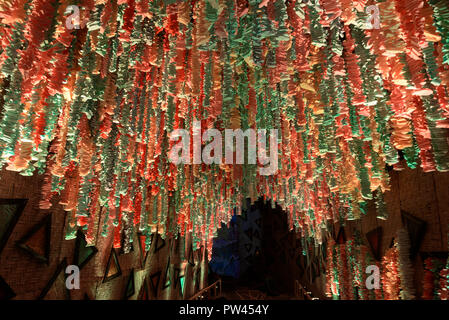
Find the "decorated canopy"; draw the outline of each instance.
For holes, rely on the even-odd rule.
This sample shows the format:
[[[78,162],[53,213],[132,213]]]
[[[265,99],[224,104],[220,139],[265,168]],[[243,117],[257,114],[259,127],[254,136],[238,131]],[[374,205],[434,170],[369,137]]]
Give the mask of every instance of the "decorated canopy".
[[[245,198],[263,197],[281,205],[288,214],[290,227],[319,242],[330,223],[343,219],[357,219],[365,214],[367,201],[375,200],[379,219],[388,217],[382,195],[389,187],[388,167],[400,168],[399,160],[404,159],[410,168],[420,166],[425,171],[447,171],[449,167],[448,141],[449,113],[448,95],[449,71],[449,0],[349,1],[343,0],[2,0],[0,6],[0,105],[2,112],[0,123],[0,164],[23,175],[44,174],[40,208],[48,210],[57,199],[68,213],[67,239],[74,238],[79,226],[86,230],[88,243],[96,242],[94,229],[99,227],[103,236],[113,233],[115,248],[135,230],[148,235],[157,231],[164,236],[193,234],[195,244],[210,244],[222,222],[226,223]],[[168,159],[169,149],[177,142],[170,139],[170,133],[178,128],[192,132],[195,120],[201,121],[201,129],[278,129],[279,170],[273,175],[261,176],[257,169],[260,164],[173,164]]]

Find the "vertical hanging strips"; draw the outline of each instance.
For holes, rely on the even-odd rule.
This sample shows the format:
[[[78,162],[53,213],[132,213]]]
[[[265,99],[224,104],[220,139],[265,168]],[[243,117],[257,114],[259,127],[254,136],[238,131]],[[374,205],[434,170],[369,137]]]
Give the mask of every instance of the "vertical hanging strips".
[[[40,208],[48,210],[57,199],[68,213],[67,238],[74,238],[78,226],[86,229],[88,243],[95,243],[98,230],[103,236],[114,234],[114,247],[127,243],[134,230],[147,236],[158,231],[162,236],[192,233],[194,246],[209,247],[221,223],[227,223],[244,199],[262,197],[276,201],[288,214],[290,227],[320,243],[329,220],[358,219],[363,215],[368,201],[375,199],[379,220],[388,218],[382,194],[389,189],[388,165],[399,167],[399,154],[403,155],[410,169],[419,165],[426,171],[449,171],[448,123],[449,107],[449,13],[447,0],[348,1],[344,0],[205,0],[183,1],[161,0],[81,0],[76,2],[49,0],[7,0],[0,3],[0,162],[3,167],[25,175],[44,174]],[[239,164],[223,163],[204,164],[201,151],[211,143],[201,138],[208,128],[224,134],[226,129],[250,129],[278,129],[278,153],[277,170],[270,175],[260,175],[261,162]],[[169,153],[177,142],[171,139],[171,132],[179,129],[191,135],[185,163],[175,164],[169,161]],[[329,295],[352,297],[345,269],[326,275],[334,284],[327,289]],[[345,250],[330,250],[331,270],[340,259],[352,270],[359,268]],[[377,6],[381,20],[366,27],[368,5]],[[394,283],[385,278],[387,298],[396,298],[398,294]],[[270,144],[255,143],[260,154],[270,150]],[[384,266],[395,271],[394,252]],[[214,151],[223,149],[224,138]],[[230,152],[237,157],[235,147]],[[79,29],[72,23],[79,21]]]

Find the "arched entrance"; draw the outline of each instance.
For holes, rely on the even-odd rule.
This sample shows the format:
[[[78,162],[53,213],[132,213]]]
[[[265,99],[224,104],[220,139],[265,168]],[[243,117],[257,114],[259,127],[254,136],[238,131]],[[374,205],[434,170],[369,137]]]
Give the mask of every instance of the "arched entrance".
[[[300,276],[301,271],[296,262],[300,253],[300,242],[294,230],[289,231],[287,215],[279,206],[272,206],[271,202],[260,199],[251,206],[247,202],[247,208],[243,208],[241,215],[234,215],[228,225],[223,225],[214,241],[212,254],[212,258],[209,264],[210,280],[212,281],[219,277],[222,279],[224,296],[237,299],[242,298],[261,298],[275,299],[279,297],[285,298],[294,295],[294,280]]]

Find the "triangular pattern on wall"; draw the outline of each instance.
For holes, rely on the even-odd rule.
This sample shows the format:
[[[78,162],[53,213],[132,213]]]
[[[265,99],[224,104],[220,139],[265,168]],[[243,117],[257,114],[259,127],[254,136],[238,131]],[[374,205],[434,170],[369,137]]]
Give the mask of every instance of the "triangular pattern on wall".
[[[195,271],[194,276],[194,292],[195,292],[199,291],[200,285],[200,279],[201,269],[199,268]]]
[[[337,237],[336,242],[338,244],[344,244],[346,241],[346,236],[344,227],[340,227]]]
[[[166,243],[165,239],[164,239],[158,234],[156,234],[155,237],[156,238],[155,245],[154,253],[156,253],[158,252],[165,247]]]
[[[175,281],[174,286],[175,289],[178,288],[178,283],[179,285],[179,292],[181,297],[183,298],[184,293],[184,289],[185,271],[185,266],[184,269],[177,267],[175,267],[174,270],[174,277]]]
[[[389,247],[389,248],[393,248],[394,247],[394,243],[395,239],[396,238],[392,237]]]
[[[138,300],[149,300],[149,294],[148,289],[147,278],[145,278],[142,285],[138,298]]]
[[[185,288],[185,277],[182,277],[180,280],[180,294],[181,298],[184,298]]]
[[[176,239],[172,238],[171,237],[168,241],[168,255],[171,256],[172,256],[177,253],[177,243]]]
[[[126,300],[133,296],[135,292],[135,285],[134,276],[134,272],[133,268],[130,272],[130,273],[127,284],[125,288],[124,300]]]
[[[170,286],[171,285],[170,268],[170,257],[169,255],[164,275],[163,284],[163,285],[162,289],[164,290]]]
[[[372,230],[365,234],[372,253],[374,258],[379,262],[382,256],[381,250],[382,244],[383,228],[381,227],[377,227],[377,228]]]
[[[158,294],[159,285],[161,277],[162,272],[160,271],[158,271],[150,275],[150,284],[152,292],[154,298],[157,298]]]
[[[188,263],[192,266],[194,267],[195,265],[194,251],[192,245],[190,245],[188,256]]]
[[[15,226],[19,219],[22,214],[28,200],[26,199],[0,199],[0,254],[5,246]]]
[[[197,263],[201,262],[202,260],[203,262],[204,252],[205,248],[204,245],[200,245],[200,246],[196,252],[197,258]]]
[[[141,267],[144,268],[149,252],[149,249],[148,251],[144,250],[146,249],[146,235],[143,234],[139,232],[137,234],[139,246],[140,257]]]
[[[414,258],[418,252],[425,234],[426,228],[427,223],[424,221],[404,211],[401,211],[402,220],[403,224],[407,229],[409,235],[410,241],[410,258],[414,260]]]
[[[65,257],[59,264],[56,269],[54,273],[42,291],[37,300],[51,299],[49,300],[59,299],[59,297],[66,300],[70,300],[70,290],[67,289],[66,285],[66,281],[67,275],[65,272],[67,265],[67,261]],[[48,297],[47,296],[50,291],[53,293]]]
[[[50,248],[51,232],[51,224],[52,218],[51,214],[48,214],[39,222],[35,225],[20,239],[16,243],[17,246],[25,251],[38,260],[47,264],[49,263]]]
[[[122,275],[120,266],[116,252],[114,248],[112,248],[111,251],[105,271],[103,282],[104,283],[109,281]]]
[[[17,295],[15,293],[6,281],[0,275],[0,301],[3,300],[8,300],[13,298]]]
[[[178,267],[175,267],[174,270],[174,277],[175,281],[174,286],[176,289],[179,283],[180,285],[180,279],[184,277],[185,276],[184,271],[184,270]]]
[[[74,256],[73,260],[74,264],[78,266],[80,270],[98,253],[98,249],[94,246],[87,246],[87,242],[86,242],[84,233],[80,230],[77,231],[77,236],[75,246]]]

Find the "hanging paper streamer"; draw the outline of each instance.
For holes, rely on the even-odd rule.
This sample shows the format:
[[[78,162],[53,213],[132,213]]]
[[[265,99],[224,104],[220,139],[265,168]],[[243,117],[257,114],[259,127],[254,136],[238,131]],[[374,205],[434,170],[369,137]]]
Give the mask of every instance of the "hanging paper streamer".
[[[372,290],[371,296],[366,286],[367,275],[366,270],[367,266],[376,264],[374,260],[369,253],[369,248],[362,244],[359,236],[354,239],[349,239],[345,242],[341,244],[337,244],[332,238],[327,242],[326,269],[326,287],[325,292],[326,296],[335,299],[352,300],[357,299],[361,300],[378,299],[382,299],[382,287],[377,288]]]
[[[393,247],[387,250],[382,260],[382,271],[383,269],[382,278],[382,286],[385,300],[399,300],[400,296],[400,288],[399,265],[399,255],[397,247],[393,245]]]
[[[95,243],[97,230],[103,235],[114,234],[114,247],[128,244],[133,230],[147,235],[157,232],[163,236],[192,234],[195,248],[202,244],[209,247],[221,223],[227,223],[244,200],[263,197],[279,204],[288,213],[290,226],[320,244],[329,221],[360,219],[365,213],[368,200],[376,199],[379,219],[387,219],[382,193],[389,190],[388,164],[399,168],[399,150],[410,168],[421,166],[424,171],[449,171],[448,129],[449,125],[449,50],[448,3],[444,0],[384,1],[312,0],[308,1],[258,0],[241,1],[103,0],[7,0],[0,3],[0,100],[2,112],[0,123],[0,166],[24,175],[43,174],[41,209],[49,209],[57,198],[68,213],[67,239],[73,238],[78,227],[86,229],[88,243]],[[210,141],[201,141],[202,134],[212,127],[222,134],[225,129],[278,129],[277,171],[270,175],[260,175],[261,164],[206,164],[201,162],[201,152]],[[176,129],[186,130],[192,138],[186,164],[175,165],[169,161],[169,153],[176,143],[169,136]],[[339,270],[339,289],[334,285],[329,292],[350,298],[356,294],[344,286],[348,279],[345,270]],[[333,257],[354,270],[360,267],[340,249]],[[377,8],[379,15],[370,17],[376,10],[367,10],[368,6]]]

